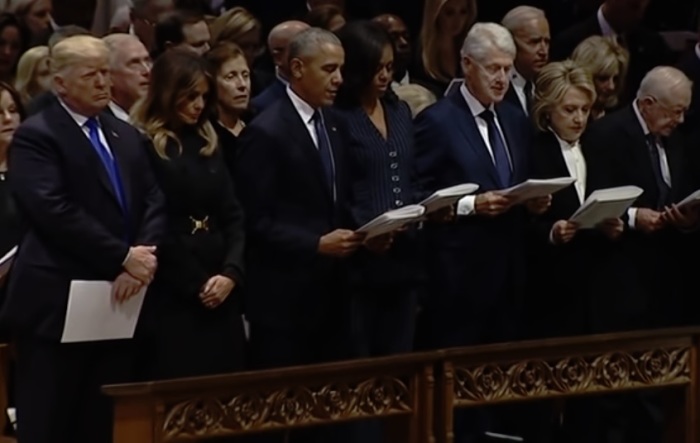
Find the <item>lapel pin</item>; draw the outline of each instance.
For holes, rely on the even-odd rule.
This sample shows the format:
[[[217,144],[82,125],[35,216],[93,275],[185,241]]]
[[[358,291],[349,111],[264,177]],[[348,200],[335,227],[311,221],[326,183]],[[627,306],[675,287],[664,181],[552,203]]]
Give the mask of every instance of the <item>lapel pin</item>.
[[[118,134],[115,131],[111,131],[112,136],[116,138],[119,138]]]
[[[333,132],[336,132],[336,127],[334,126],[332,126],[331,129]]]

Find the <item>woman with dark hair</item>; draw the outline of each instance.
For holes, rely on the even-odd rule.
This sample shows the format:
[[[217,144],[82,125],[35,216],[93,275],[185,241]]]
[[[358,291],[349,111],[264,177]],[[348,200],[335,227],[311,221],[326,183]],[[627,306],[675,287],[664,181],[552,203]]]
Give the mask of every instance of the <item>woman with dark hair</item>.
[[[8,170],[7,165],[8,148],[16,130],[20,123],[26,116],[19,94],[13,87],[4,82],[0,82],[0,256],[4,255],[18,244],[20,235],[20,224],[18,214],[9,190],[7,179]]]
[[[341,9],[334,5],[330,4],[324,4],[312,8],[307,14],[305,20],[311,27],[316,27],[335,32],[339,30],[346,24],[346,20]]]
[[[158,58],[151,71],[151,87],[146,97],[135,105],[131,121],[152,139],[151,155],[157,178],[166,198],[169,227],[167,236],[158,247],[158,270],[150,287],[142,326],[150,342],[146,372],[148,377],[156,379],[196,376],[234,371],[242,368],[245,342],[239,301],[231,292],[242,283],[243,268],[244,233],[242,211],[234,193],[232,181],[222,157],[217,134],[209,120],[212,108],[216,106],[216,83],[210,74],[205,60],[186,50],[173,49]]]
[[[232,172],[236,154],[236,140],[245,126],[244,117],[249,108],[251,85],[250,70],[243,52],[239,46],[233,43],[223,42],[214,47],[206,56],[212,76],[215,80],[217,89],[216,113],[211,123],[218,134],[225,161]]]
[[[25,25],[12,14],[4,12],[0,14],[0,80],[11,84],[14,83],[14,79],[18,62],[20,57],[29,46],[30,35]]]
[[[413,203],[414,197],[411,180],[411,171],[413,167],[413,129],[411,112],[407,104],[399,100],[390,87],[392,81],[393,47],[389,35],[377,24],[366,21],[348,23],[337,33],[345,49],[345,63],[342,71],[344,82],[338,92],[336,105],[348,126],[353,148],[350,154],[356,169],[353,179],[354,214],[360,225],[387,211]],[[353,275],[352,325],[354,334],[353,344],[358,346],[357,357],[367,357],[407,352],[412,349],[415,321],[417,276],[415,247],[412,232],[408,231],[397,235],[389,250],[379,253],[367,250],[357,255]]]

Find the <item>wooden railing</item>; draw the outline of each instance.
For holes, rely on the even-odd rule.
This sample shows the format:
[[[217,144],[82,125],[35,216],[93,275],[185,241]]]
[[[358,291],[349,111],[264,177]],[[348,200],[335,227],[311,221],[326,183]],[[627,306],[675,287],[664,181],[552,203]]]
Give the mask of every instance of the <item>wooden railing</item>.
[[[700,329],[678,329],[501,344],[410,355],[220,376],[105,387],[104,391],[115,399],[115,443],[153,443],[204,440],[208,438],[295,428],[345,421],[381,418],[391,423],[390,442],[434,443],[453,443],[452,422],[454,408],[476,407],[489,404],[559,398],[649,389],[675,388],[686,397],[680,406],[681,416],[672,423],[680,430],[669,441],[691,443],[700,442],[700,362],[698,358]]]

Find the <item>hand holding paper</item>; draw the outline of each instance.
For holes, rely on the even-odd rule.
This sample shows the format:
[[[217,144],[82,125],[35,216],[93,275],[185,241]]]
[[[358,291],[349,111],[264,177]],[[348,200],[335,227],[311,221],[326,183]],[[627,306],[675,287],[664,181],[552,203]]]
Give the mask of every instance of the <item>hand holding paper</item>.
[[[475,201],[475,214],[482,215],[489,217],[494,217],[502,214],[508,211],[515,201],[515,197],[502,195],[500,193],[489,191],[476,196]]]
[[[437,191],[421,202],[419,204],[425,207],[425,214],[431,214],[444,208],[452,206],[465,196],[473,194],[480,187],[476,184],[466,183],[442,189]]]
[[[590,229],[595,227],[606,220],[619,218],[633,203],[643,192],[641,188],[634,186],[624,186],[593,191],[579,209],[568,220],[578,223],[581,229]]]
[[[425,213],[425,207],[418,205],[411,205],[398,209],[392,210],[380,215],[366,224],[359,228],[356,232],[364,235],[366,241],[374,237],[393,232],[410,223],[421,221]]]
[[[577,180],[571,177],[562,177],[551,179],[531,179],[513,187],[497,191],[501,195],[515,199],[513,204],[518,204],[534,198],[547,196],[552,194],[569,186]]]
[[[365,237],[364,233],[357,233],[350,230],[342,229],[338,229],[321,237],[319,242],[318,251],[321,255],[343,258],[348,256],[358,249]]]

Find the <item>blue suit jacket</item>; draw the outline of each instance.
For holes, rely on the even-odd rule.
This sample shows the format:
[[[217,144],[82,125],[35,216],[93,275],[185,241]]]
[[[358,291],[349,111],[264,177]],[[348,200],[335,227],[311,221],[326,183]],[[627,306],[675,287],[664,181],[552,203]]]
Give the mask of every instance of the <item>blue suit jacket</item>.
[[[434,295],[429,303],[449,317],[463,315],[466,308],[478,315],[480,309],[490,309],[505,301],[501,299],[503,292],[518,285],[524,278],[524,233],[527,220],[524,208],[515,207],[502,216],[491,218],[474,215],[459,217],[457,222],[428,225],[426,231],[426,265]],[[501,184],[494,164],[479,131],[474,117],[461,93],[455,93],[443,99],[416,117],[416,173],[419,187],[426,195],[442,188],[469,182],[480,185],[479,193],[499,189],[524,181],[528,178],[529,153],[533,134],[528,121],[515,106],[505,101],[494,107],[511,156],[513,171],[512,183]]]
[[[270,85],[265,88],[262,92],[252,99],[251,103],[253,111],[260,114],[262,112],[281,98],[286,96],[286,86],[283,82],[276,78]]]
[[[335,202],[325,180],[321,158],[303,122],[289,98],[285,95],[257,117],[246,128],[238,139],[239,155],[235,165],[235,173],[238,195],[244,208],[247,227],[247,263],[246,314],[251,322],[268,324],[277,327],[311,326],[329,313],[329,303],[340,299],[338,293],[344,286],[340,281],[344,270],[344,261],[321,256],[317,253],[320,237],[339,228],[352,229],[356,227],[351,214],[349,200],[350,190],[345,131],[330,109],[323,110],[335,162],[337,197]]]
[[[66,110],[55,100],[47,108],[25,121],[16,131],[9,149],[9,162],[11,169],[10,184],[26,227],[10,276],[6,296],[0,314],[0,320],[16,334],[27,334],[51,340],[58,340],[62,334],[70,280],[113,280],[122,270],[122,264],[131,245],[157,245],[165,229],[164,201],[151,170],[144,144],[149,143],[136,129],[105,112],[99,115],[102,129],[117,162],[124,188],[128,218],[124,216],[104,166],[91,143]]]

